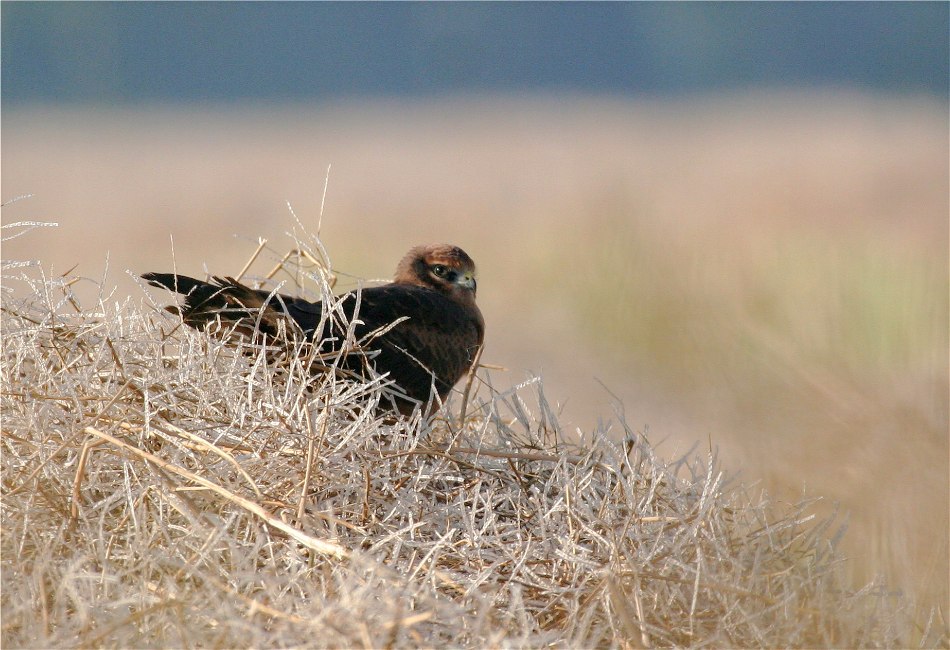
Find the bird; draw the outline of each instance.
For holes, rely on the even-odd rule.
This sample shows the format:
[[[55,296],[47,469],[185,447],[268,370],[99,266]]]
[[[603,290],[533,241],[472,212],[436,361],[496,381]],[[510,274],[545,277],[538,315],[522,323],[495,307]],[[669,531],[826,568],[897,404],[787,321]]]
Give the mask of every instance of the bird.
[[[335,300],[311,302],[305,299],[251,288],[233,278],[213,276],[208,282],[172,273],[145,273],[141,277],[150,284],[184,295],[183,305],[165,307],[193,328],[232,337],[265,335],[273,341],[292,333],[317,350],[313,358],[339,358],[339,367],[361,378],[370,379],[369,365],[379,375],[387,375],[397,389],[393,393],[393,405],[399,413],[409,416],[418,405],[429,415],[438,409],[456,383],[469,372],[484,341],[485,321],[476,303],[476,268],[472,258],[458,246],[441,244],[415,246],[400,260],[391,283],[341,294]]]

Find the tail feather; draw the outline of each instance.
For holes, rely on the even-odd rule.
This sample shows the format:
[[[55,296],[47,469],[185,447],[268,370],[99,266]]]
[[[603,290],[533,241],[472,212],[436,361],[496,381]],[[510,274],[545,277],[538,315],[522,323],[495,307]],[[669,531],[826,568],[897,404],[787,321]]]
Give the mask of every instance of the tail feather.
[[[219,322],[240,334],[252,336],[258,332],[273,336],[290,333],[298,328],[295,322],[287,313],[280,296],[272,296],[268,292],[252,289],[229,277],[214,277],[208,282],[181,275],[166,273],[148,273],[141,275],[149,284],[176,292],[185,296],[183,305],[179,308],[165,308],[170,312],[179,314],[187,325],[200,329]]]
[[[146,273],[140,276],[153,286],[167,289],[172,291],[186,295],[190,293],[197,288],[208,283],[186,276],[169,273]]]

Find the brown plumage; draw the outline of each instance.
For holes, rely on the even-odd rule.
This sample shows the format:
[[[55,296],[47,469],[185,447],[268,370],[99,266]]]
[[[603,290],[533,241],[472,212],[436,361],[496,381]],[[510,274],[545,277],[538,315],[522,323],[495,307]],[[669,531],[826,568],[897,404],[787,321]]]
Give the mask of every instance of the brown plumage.
[[[273,338],[296,332],[315,345],[319,354],[341,352],[346,341],[347,323],[354,321],[352,342],[360,343],[359,350],[347,350],[340,367],[366,377],[366,363],[372,363],[377,373],[387,374],[410,400],[396,398],[396,408],[408,415],[417,402],[432,409],[438,407],[432,388],[442,400],[471,367],[484,336],[484,320],[475,302],[476,287],[474,262],[460,247],[448,245],[431,245],[412,248],[398,265],[393,283],[368,288],[339,297],[345,323],[334,312],[324,318],[322,302],[311,302],[298,298],[250,288],[231,278],[213,277],[210,283],[175,274],[147,273],[141,276],[151,284],[185,295],[183,306],[168,310],[180,314],[185,324],[200,329],[219,322],[227,330],[250,336],[261,333]]]

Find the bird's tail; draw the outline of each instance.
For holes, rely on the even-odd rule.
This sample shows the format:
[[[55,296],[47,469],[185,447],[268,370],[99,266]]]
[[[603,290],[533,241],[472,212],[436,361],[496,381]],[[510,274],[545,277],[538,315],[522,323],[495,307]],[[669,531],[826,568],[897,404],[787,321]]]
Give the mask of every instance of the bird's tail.
[[[229,277],[213,277],[209,283],[186,276],[169,273],[147,273],[142,276],[149,284],[176,292],[185,296],[183,304],[179,307],[169,305],[165,310],[180,316],[185,324],[198,329],[205,329],[212,325],[228,331],[253,337],[260,333],[273,337],[284,336],[300,329],[288,314],[282,296],[252,289]]]

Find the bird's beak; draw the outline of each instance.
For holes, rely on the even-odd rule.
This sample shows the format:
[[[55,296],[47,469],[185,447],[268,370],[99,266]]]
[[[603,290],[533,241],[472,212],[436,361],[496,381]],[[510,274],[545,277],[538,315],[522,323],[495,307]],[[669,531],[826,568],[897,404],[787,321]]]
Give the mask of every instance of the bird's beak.
[[[465,274],[458,277],[456,283],[463,287],[470,290],[474,293],[476,290],[477,284],[475,279],[472,274]]]

